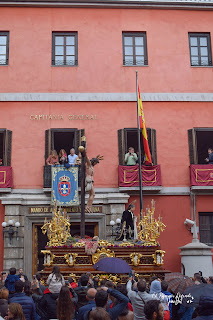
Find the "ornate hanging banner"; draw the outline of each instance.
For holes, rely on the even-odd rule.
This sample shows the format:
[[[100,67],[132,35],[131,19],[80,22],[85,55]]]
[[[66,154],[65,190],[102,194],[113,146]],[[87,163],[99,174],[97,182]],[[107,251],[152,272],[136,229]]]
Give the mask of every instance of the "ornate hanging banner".
[[[76,167],[71,167],[68,169],[62,166],[52,166],[52,189],[51,200],[52,204],[56,204],[55,203],[59,206],[68,206],[79,205],[78,190],[78,168]]]

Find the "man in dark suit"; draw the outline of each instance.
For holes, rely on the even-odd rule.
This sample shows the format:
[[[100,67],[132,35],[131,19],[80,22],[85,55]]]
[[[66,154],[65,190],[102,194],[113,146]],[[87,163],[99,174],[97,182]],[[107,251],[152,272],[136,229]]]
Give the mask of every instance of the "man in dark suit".
[[[127,238],[130,238],[134,236],[134,220],[133,222],[135,206],[132,202],[128,207],[123,213],[121,221],[122,227],[125,221],[126,225],[127,235]]]
[[[95,297],[97,290],[93,288],[89,288],[86,295],[86,299],[88,300],[88,303],[80,308],[79,309],[77,317],[78,320],[83,320],[84,318],[85,313],[86,313],[91,310],[96,308]]]

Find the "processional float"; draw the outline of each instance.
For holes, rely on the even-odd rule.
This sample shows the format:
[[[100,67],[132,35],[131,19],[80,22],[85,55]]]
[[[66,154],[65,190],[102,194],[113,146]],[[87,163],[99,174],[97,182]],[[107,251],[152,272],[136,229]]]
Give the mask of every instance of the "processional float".
[[[44,281],[51,271],[53,265],[60,265],[60,268],[65,278],[70,276],[76,279],[83,273],[87,272],[91,272],[94,276],[105,277],[116,280],[125,281],[128,275],[110,275],[102,273],[93,269],[93,265],[101,259],[107,257],[116,257],[124,260],[134,269],[136,274],[144,277],[149,278],[153,275],[157,275],[161,279],[167,271],[163,269],[163,259],[165,251],[161,250],[158,240],[161,232],[165,230],[166,226],[162,221],[160,214],[157,219],[154,217],[155,211],[155,203],[153,199],[151,203],[151,208],[146,208],[145,212],[142,213],[142,217],[137,226],[138,232],[138,239],[133,241],[129,240],[122,241],[106,240],[101,240],[97,237],[91,238],[72,238],[70,232],[70,221],[65,209],[59,208],[55,205],[53,209],[53,215],[50,221],[45,218],[44,224],[42,228],[42,232],[47,234],[49,240],[45,249],[41,251],[44,255],[44,270],[41,271]]]

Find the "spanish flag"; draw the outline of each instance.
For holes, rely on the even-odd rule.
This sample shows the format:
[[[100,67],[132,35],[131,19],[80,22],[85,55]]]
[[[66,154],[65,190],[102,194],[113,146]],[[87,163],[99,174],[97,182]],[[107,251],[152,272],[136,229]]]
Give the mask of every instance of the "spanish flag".
[[[147,132],[145,122],[143,107],[141,98],[140,94],[139,85],[138,87],[138,111],[139,119],[140,129],[142,129],[143,142],[145,154],[146,161],[152,164],[151,154],[150,151],[148,141]]]

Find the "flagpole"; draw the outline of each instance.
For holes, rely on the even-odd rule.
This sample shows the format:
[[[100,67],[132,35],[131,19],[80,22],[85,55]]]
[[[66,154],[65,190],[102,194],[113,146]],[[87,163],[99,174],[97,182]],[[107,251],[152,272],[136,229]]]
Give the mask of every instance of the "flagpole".
[[[138,134],[138,144],[139,160],[138,158],[139,166],[139,182],[140,200],[140,220],[142,219],[143,201],[142,184],[142,178],[141,161],[142,157],[141,156],[141,147],[140,128],[139,113],[139,109],[138,92],[138,71],[136,71],[136,85],[137,103],[137,116]]]

